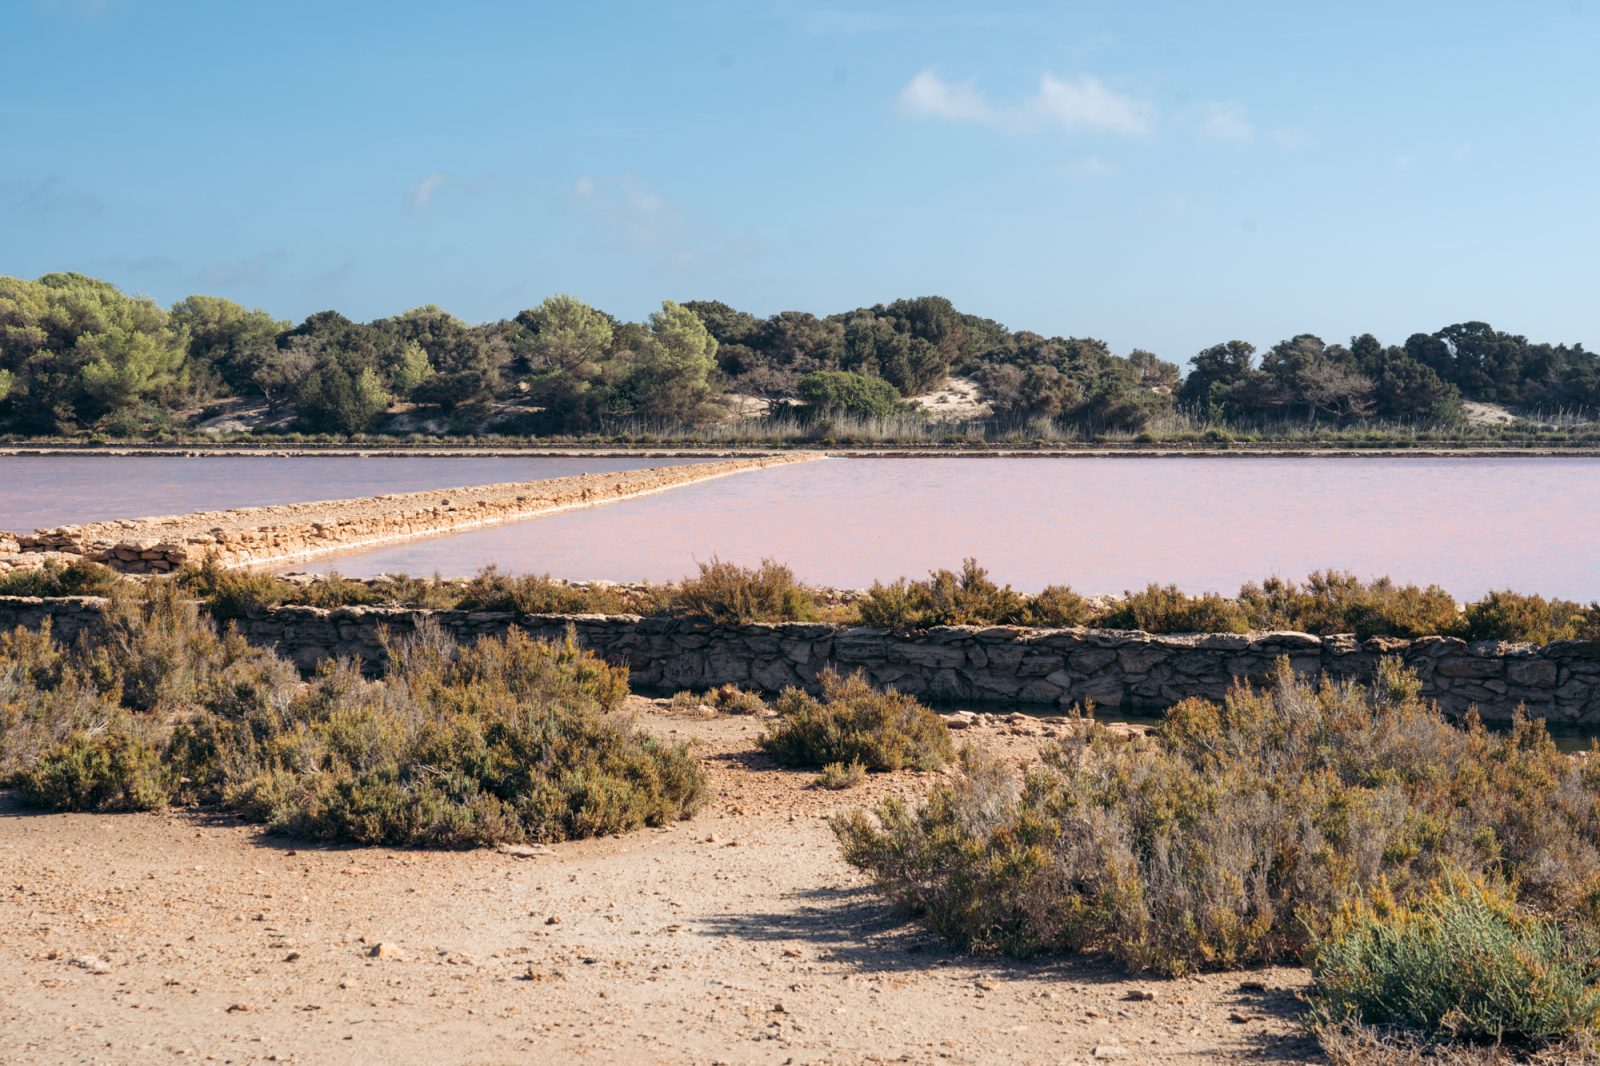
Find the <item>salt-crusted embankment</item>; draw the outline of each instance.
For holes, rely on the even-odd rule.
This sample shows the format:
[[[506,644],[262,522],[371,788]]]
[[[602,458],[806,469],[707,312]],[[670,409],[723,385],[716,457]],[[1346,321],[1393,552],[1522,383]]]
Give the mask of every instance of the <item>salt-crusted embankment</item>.
[[[818,458],[814,453],[792,453],[676,466],[377,496],[71,525],[15,537],[21,557],[51,552],[85,557],[129,573],[160,573],[211,555],[227,566],[306,557],[533,517],[567,509],[621,500],[727,475]]]

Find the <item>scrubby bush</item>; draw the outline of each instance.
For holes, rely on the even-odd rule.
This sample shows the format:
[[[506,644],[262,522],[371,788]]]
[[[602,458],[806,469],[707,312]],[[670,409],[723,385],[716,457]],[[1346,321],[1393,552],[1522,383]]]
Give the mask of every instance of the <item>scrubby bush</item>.
[[[1520,594],[1509,590],[1493,591],[1467,607],[1462,620],[1461,635],[1469,640],[1497,640],[1546,644],[1554,641],[1584,637],[1591,622],[1592,608],[1587,609],[1572,601]]]
[[[177,801],[214,805],[283,832],[315,838],[447,847],[597,835],[688,816],[704,801],[704,775],[686,749],[635,732],[619,712],[627,691],[626,674],[567,641],[535,642],[517,630],[460,649],[429,625],[388,649],[389,666],[382,681],[365,681],[353,663],[329,664],[307,685],[286,660],[248,645],[232,631],[218,634],[176,582],[157,582],[144,590],[114,589],[101,631],[68,651],[51,642],[48,631],[0,636],[0,783],[15,783],[31,803],[78,809],[146,808]]]
[[[777,703],[778,720],[760,739],[761,747],[782,766],[820,768],[832,763],[860,762],[869,771],[895,771],[905,768],[934,769],[948,762],[954,750],[948,729],[941,718],[909,695],[874,688],[862,674],[841,675],[829,668],[820,676],[820,700],[795,687],[783,691]]]
[[[1594,800],[1600,767],[1561,756],[1540,723],[1521,720],[1507,733],[1491,733],[1474,721],[1454,726],[1418,699],[1418,680],[1386,661],[1373,687],[1299,681],[1284,661],[1267,689],[1238,688],[1220,705],[1193,699],[1176,705],[1154,736],[1126,742],[1087,722],[1025,775],[970,753],[957,780],[939,784],[921,808],[891,799],[872,816],[857,811],[834,822],[848,861],[869,873],[887,895],[921,914],[936,931],[965,948],[1020,954],[1102,950],[1134,968],[1167,973],[1300,958],[1349,903],[1385,883],[1402,903],[1413,898],[1447,867],[1517,883],[1522,900],[1548,914],[1589,920],[1600,900],[1600,813]]]
[[[706,694],[706,702],[714,709],[722,713],[752,715],[763,713],[767,706],[762,697],[756,693],[743,690],[731,684],[725,684],[712,690]]]
[[[1096,620],[1096,624],[1105,628],[1139,630],[1151,633],[1202,633],[1211,632],[1244,633],[1250,629],[1249,621],[1238,602],[1216,594],[1188,595],[1174,585],[1162,586],[1151,584],[1141,592],[1129,592]]]
[[[626,694],[626,676],[568,641],[537,642],[516,631],[455,650],[436,634],[425,634],[395,649],[397,665],[382,682],[365,682],[347,665],[324,672],[325,707],[314,706],[273,742],[261,772],[233,787],[239,805],[282,832],[318,838],[440,847],[474,846],[499,841],[550,841],[620,832],[686,817],[704,801],[704,780],[697,764],[683,747],[665,745],[631,730],[615,714]]]
[[[96,724],[92,730],[79,730],[42,752],[36,761],[16,776],[15,782],[25,800],[36,805],[66,810],[111,811],[156,809],[168,804],[173,792],[173,773],[163,762],[159,746],[135,720],[124,714]]]
[[[476,611],[503,611],[536,614],[628,613],[633,606],[620,591],[604,588],[580,588],[552,578],[548,575],[507,575],[491,565],[461,585],[454,605],[457,609]]]
[[[812,783],[814,788],[837,791],[847,790],[860,784],[866,779],[867,769],[860,761],[853,761],[848,764],[837,762],[825,764]]]
[[[1460,875],[1433,884],[1407,905],[1377,894],[1375,900],[1359,900],[1342,913],[1315,946],[1309,999],[1317,1026],[1354,1024],[1407,1031],[1431,1042],[1457,1041],[1538,1047],[1593,1028],[1600,1015],[1600,969],[1592,939],[1573,939],[1554,924],[1527,914],[1509,895]]]
[[[101,564],[85,559],[77,559],[65,565],[52,558],[39,568],[28,570],[19,570],[0,576],[0,596],[52,597],[75,596],[105,596],[119,579],[115,572]]]
[[[297,587],[269,572],[227,568],[210,554],[199,564],[186,566],[177,571],[171,579],[175,586],[189,595],[204,601],[213,617],[223,621],[243,618],[251,612],[290,601]]]
[[[823,370],[807,374],[799,379],[796,392],[810,413],[821,415],[843,415],[869,418],[892,416],[901,409],[901,394],[895,386],[883,379],[849,372]]]
[[[676,589],[672,599],[673,610],[684,615],[706,618],[721,624],[743,624],[753,622],[803,621],[815,617],[816,605],[814,594],[797,581],[792,569],[765,558],[757,569],[746,568],[714,557],[709,562],[699,563],[699,574],[682,582]]]
[[[1002,586],[993,581],[975,559],[967,558],[959,573],[946,569],[933,570],[925,581],[918,582],[901,579],[889,584],[875,583],[856,605],[863,625],[887,628],[923,628],[942,625],[1023,624],[1028,621],[1028,600],[1008,585]]]
[[[1303,586],[1274,577],[1258,585],[1248,584],[1241,589],[1239,602],[1253,629],[1290,629],[1320,634],[1353,633],[1362,638],[1379,635],[1406,637],[1457,634],[1462,624],[1455,598],[1437,586],[1398,585],[1386,577],[1365,583],[1351,573],[1332,571],[1311,573]]]
[[[1050,585],[1035,595],[1028,597],[1025,613],[1027,624],[1043,628],[1064,628],[1091,624],[1095,619],[1096,612],[1089,600],[1063,585]]]

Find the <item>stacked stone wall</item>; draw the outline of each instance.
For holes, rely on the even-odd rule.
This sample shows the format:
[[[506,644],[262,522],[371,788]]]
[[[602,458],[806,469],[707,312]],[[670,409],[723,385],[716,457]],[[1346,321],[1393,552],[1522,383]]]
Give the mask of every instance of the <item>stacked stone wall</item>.
[[[375,669],[385,660],[383,633],[398,638],[432,623],[462,642],[504,632],[514,624],[538,637],[558,638],[570,628],[582,645],[629,669],[636,688],[664,691],[732,684],[772,694],[792,684],[814,689],[823,669],[862,670],[873,682],[935,701],[1051,708],[1087,701],[1118,710],[1154,710],[1192,696],[1219,700],[1237,680],[1264,681],[1282,656],[1302,675],[1370,681],[1384,656],[1397,657],[1419,675],[1425,695],[1456,716],[1476,707],[1486,720],[1507,720],[1518,706],[1553,723],[1600,725],[1600,642],[1564,641],[1542,646],[1433,637],[1416,639],[1325,637],[1289,632],[1160,636],[1126,631],[1000,627],[941,627],[910,633],[806,623],[718,626],[700,620],[587,615],[566,616],[367,607],[329,609],[283,606],[253,611],[235,624],[251,642],[277,649],[307,671],[327,657],[359,657]],[[101,600],[87,599],[44,600],[0,597],[0,630],[52,619],[57,633],[68,639],[99,622]]]

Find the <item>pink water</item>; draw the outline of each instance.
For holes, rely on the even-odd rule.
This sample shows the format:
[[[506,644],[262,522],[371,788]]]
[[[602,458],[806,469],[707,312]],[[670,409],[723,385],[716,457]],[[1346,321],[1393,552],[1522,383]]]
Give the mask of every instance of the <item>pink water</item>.
[[[344,456],[199,456],[0,456],[0,530],[19,532],[77,522],[162,515],[303,501],[348,498],[387,493],[539,479],[575,474],[671,465],[702,460],[650,458]]]
[[[1194,591],[1235,591],[1242,582],[1274,574],[1294,578],[1328,567],[1442,586],[1464,599],[1503,587],[1588,600],[1600,598],[1600,459],[1153,458],[1001,459],[888,459],[827,459],[723,478],[625,502],[315,561],[294,567],[362,576],[386,572],[469,574],[486,565],[577,579],[673,580],[713,555],[750,565],[767,556],[786,562],[806,581],[852,588],[977,557],[995,577],[1028,591],[1062,581],[1087,593],[1113,593],[1160,580]]]

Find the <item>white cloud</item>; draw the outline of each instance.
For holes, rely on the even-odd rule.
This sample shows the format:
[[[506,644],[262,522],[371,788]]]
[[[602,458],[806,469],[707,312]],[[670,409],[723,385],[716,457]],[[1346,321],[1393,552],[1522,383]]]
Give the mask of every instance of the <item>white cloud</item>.
[[[1154,128],[1154,108],[1149,102],[1116,91],[1097,78],[1086,74],[1068,79],[1045,73],[1033,93],[1008,104],[993,104],[977,86],[976,80],[948,81],[931,67],[917,73],[902,89],[898,98],[903,111],[912,117],[957,122],[968,122],[1021,132],[1051,128],[1074,132],[1101,132],[1143,137]]]
[[[406,193],[405,202],[407,209],[413,213],[420,213],[428,208],[439,191],[451,181],[449,175],[434,171],[412,185]]]
[[[902,90],[899,97],[903,109],[913,117],[994,124],[1001,117],[986,101],[973,80],[950,82],[943,80],[931,67],[918,73]]]
[[[1147,102],[1117,93],[1089,74],[1065,81],[1046,73],[1041,78],[1037,95],[1024,106],[1042,122],[1059,126],[1070,131],[1095,130],[1137,136],[1146,135],[1152,127],[1153,107]]]
[[[1209,140],[1232,143],[1247,143],[1253,140],[1256,131],[1243,106],[1236,103],[1216,102],[1206,105],[1197,127],[1200,134]]]

